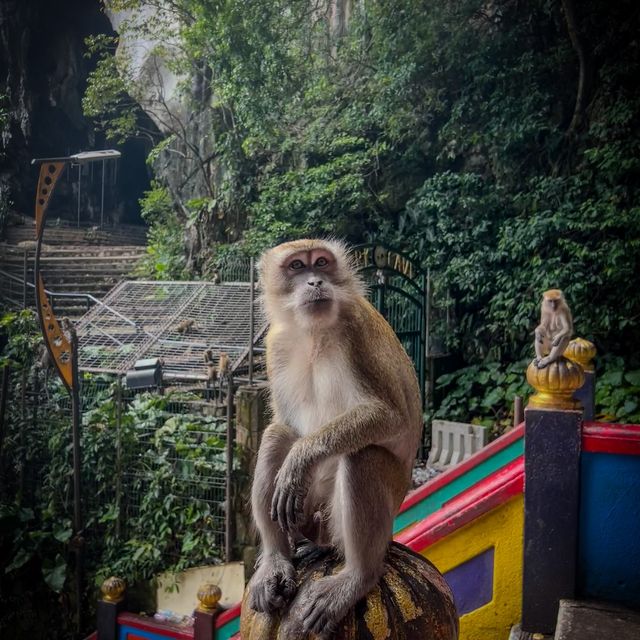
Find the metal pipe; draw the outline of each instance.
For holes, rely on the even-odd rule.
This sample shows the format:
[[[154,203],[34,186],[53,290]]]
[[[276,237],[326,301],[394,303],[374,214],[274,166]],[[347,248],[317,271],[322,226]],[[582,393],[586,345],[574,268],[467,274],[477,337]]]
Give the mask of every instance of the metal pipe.
[[[28,250],[24,248],[23,255],[23,309],[27,309],[27,287],[28,265]]]
[[[248,376],[250,386],[253,382],[253,360],[254,352],[253,348],[254,334],[254,313],[255,291],[254,258],[250,257],[250,285],[249,308],[249,342],[248,365]]]
[[[233,417],[233,402],[234,398],[233,379],[232,375],[227,375],[227,414],[226,437],[226,459],[225,482],[226,505],[225,512],[225,559],[227,563],[231,561],[233,546],[233,528],[232,491],[233,487],[232,483],[233,461],[234,434]]]
[[[81,412],[79,386],[78,353],[78,340],[76,331],[71,321],[66,321],[67,327],[70,334],[72,381],[71,390],[72,412],[73,477],[74,495],[74,510],[73,517],[74,539],[74,548],[76,556],[75,578],[76,584],[76,611],[78,632],[82,627],[83,564],[84,547],[82,514],[81,503],[81,465],[80,426]]]
[[[426,285],[425,314],[425,349],[428,366],[428,376],[427,399],[426,408],[431,409],[433,402],[433,359],[431,351],[431,308],[432,302],[431,279],[430,268],[428,268],[426,276],[427,280]]]
[[[122,379],[119,375],[116,380],[116,471],[115,475],[116,483],[115,494],[116,510],[116,538],[120,540],[121,532],[121,524],[122,518],[121,509],[122,481],[121,477],[122,473],[122,453],[121,440],[122,418]]]
[[[102,159],[102,172],[101,195],[101,201],[100,224],[100,229],[104,228],[103,227],[104,202],[105,180],[105,168],[106,160]]]
[[[78,181],[78,187],[77,210],[77,227],[80,228],[80,218],[81,196],[81,185],[82,169],[82,165],[79,164],[78,167],[79,174]]]
[[[521,424],[524,420],[523,398],[520,396],[514,396],[514,413],[513,424],[514,428]]]
[[[2,382],[0,388],[0,456],[2,452],[5,429],[5,417],[8,400],[10,373],[9,365],[5,365],[2,370]]]

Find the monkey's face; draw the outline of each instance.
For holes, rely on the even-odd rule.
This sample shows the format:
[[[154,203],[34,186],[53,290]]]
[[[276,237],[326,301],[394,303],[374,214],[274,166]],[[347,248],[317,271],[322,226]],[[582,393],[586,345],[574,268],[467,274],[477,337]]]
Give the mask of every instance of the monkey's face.
[[[338,303],[334,281],[337,265],[336,259],[332,252],[327,249],[318,248],[307,251],[300,251],[286,257],[280,266],[289,295],[288,307],[293,310],[298,320],[303,324],[331,324],[337,318]]]
[[[271,320],[291,321],[302,327],[328,328],[337,320],[341,307],[348,304],[362,293],[362,285],[354,270],[348,254],[343,244],[337,240],[296,240],[280,245],[266,252],[260,260],[260,279],[266,311]]]
[[[558,309],[564,302],[564,297],[562,291],[558,289],[551,289],[544,292],[543,296],[542,309],[546,311],[555,313]]]

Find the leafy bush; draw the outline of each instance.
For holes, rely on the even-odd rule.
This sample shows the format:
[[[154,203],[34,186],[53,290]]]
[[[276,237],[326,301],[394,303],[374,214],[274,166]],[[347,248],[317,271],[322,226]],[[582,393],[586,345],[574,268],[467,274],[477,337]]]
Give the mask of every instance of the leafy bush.
[[[146,254],[139,263],[135,275],[160,280],[179,280],[188,278],[185,268],[186,260],[183,234],[184,226],[176,213],[175,208],[167,189],[155,181],[140,201],[142,218],[149,224]]]
[[[596,419],[606,422],[640,424],[640,370],[628,368],[621,357],[606,358],[598,367],[596,381]]]
[[[525,404],[533,390],[526,381],[525,373],[529,360],[524,360],[505,366],[498,362],[493,362],[465,367],[454,372],[439,377],[436,384],[436,393],[443,398],[433,416],[435,418],[468,422],[492,428],[491,437],[499,435],[513,424],[513,404],[516,396],[522,397]]]

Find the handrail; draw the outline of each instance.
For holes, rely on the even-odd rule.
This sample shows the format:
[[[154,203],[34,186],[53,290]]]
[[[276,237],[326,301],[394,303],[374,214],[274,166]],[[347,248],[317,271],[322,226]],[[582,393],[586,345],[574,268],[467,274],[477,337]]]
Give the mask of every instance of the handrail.
[[[138,328],[136,323],[109,306],[94,296],[88,293],[56,292],[49,290],[45,288],[44,290],[47,295],[55,299],[60,298],[65,298],[70,299],[77,298],[81,298],[103,308],[109,312],[117,316],[121,319],[135,328]],[[22,278],[0,269],[0,276],[5,277],[21,285],[35,289],[35,284],[31,282],[25,282]]]

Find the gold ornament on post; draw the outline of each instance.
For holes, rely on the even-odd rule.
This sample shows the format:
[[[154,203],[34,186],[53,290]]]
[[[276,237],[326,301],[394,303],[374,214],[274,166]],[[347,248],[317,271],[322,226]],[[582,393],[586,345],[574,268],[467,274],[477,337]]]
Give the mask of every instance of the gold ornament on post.
[[[595,370],[593,360],[595,357],[597,352],[594,344],[586,339],[580,338],[576,338],[569,343],[564,353],[567,358],[579,364],[585,372],[592,372]]]
[[[560,409],[571,410],[578,410],[582,408],[579,402],[573,398],[573,394],[584,384],[585,377],[582,367],[577,363],[562,356],[544,368],[538,368],[534,360],[529,364],[526,374],[527,381],[537,392],[529,399],[528,408],[556,410]]]
[[[126,584],[124,580],[118,577],[111,576],[102,583],[101,589],[103,602],[117,603],[123,600]]]
[[[206,583],[199,588],[197,595],[199,602],[198,608],[200,611],[209,612],[215,611],[222,596],[221,590],[215,583]]]

